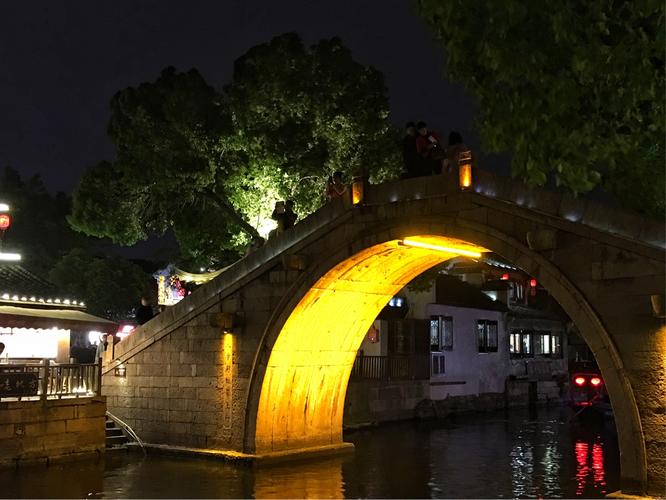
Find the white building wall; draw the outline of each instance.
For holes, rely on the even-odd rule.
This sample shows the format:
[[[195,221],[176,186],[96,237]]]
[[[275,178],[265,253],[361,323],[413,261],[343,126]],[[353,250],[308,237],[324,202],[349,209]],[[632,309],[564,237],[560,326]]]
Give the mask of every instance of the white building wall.
[[[509,374],[508,338],[502,312],[433,304],[428,304],[425,310],[425,318],[432,316],[453,316],[453,350],[443,352],[445,359],[445,374],[431,376],[430,398],[434,400],[443,399],[448,396],[475,395],[486,393],[503,393],[505,389],[505,381]],[[484,320],[498,321],[498,352],[478,353],[477,338],[477,320]]]

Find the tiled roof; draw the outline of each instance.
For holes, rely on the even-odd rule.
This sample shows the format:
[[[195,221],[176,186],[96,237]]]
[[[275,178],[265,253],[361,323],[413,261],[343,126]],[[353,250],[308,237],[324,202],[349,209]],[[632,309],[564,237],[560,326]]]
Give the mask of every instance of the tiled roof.
[[[54,284],[32,273],[18,264],[2,263],[0,267],[0,303],[7,303],[50,306],[55,305],[61,308],[79,308],[83,305],[62,291]]]

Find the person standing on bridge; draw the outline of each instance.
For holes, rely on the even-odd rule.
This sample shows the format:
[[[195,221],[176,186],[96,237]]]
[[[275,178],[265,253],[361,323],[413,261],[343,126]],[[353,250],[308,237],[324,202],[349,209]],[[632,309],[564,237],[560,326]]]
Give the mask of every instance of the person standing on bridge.
[[[417,124],[418,136],[416,139],[416,146],[417,152],[422,160],[422,175],[431,175],[439,173],[442,167],[442,160],[444,157],[444,151],[442,147],[440,137],[437,132],[429,130],[425,122],[420,122]]]
[[[270,217],[278,223],[278,234],[294,226],[297,219],[297,214],[293,211],[294,204],[293,200],[288,200],[284,201],[276,202],[274,210]]]
[[[149,321],[154,316],[152,307],[150,305],[148,298],[142,296],[140,305],[135,312],[135,318],[138,324],[142,325]]]

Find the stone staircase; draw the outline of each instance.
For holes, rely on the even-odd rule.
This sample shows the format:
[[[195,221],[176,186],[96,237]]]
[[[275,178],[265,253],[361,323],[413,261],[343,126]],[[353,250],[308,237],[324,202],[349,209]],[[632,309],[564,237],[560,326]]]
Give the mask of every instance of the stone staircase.
[[[113,420],[106,416],[106,449],[124,449],[129,440],[122,430]]]

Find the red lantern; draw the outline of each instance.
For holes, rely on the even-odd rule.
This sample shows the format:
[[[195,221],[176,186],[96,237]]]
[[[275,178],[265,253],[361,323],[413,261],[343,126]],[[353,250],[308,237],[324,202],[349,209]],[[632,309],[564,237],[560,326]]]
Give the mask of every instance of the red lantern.
[[[11,224],[11,218],[9,214],[0,214],[0,230],[4,231],[5,230],[9,228]]]

